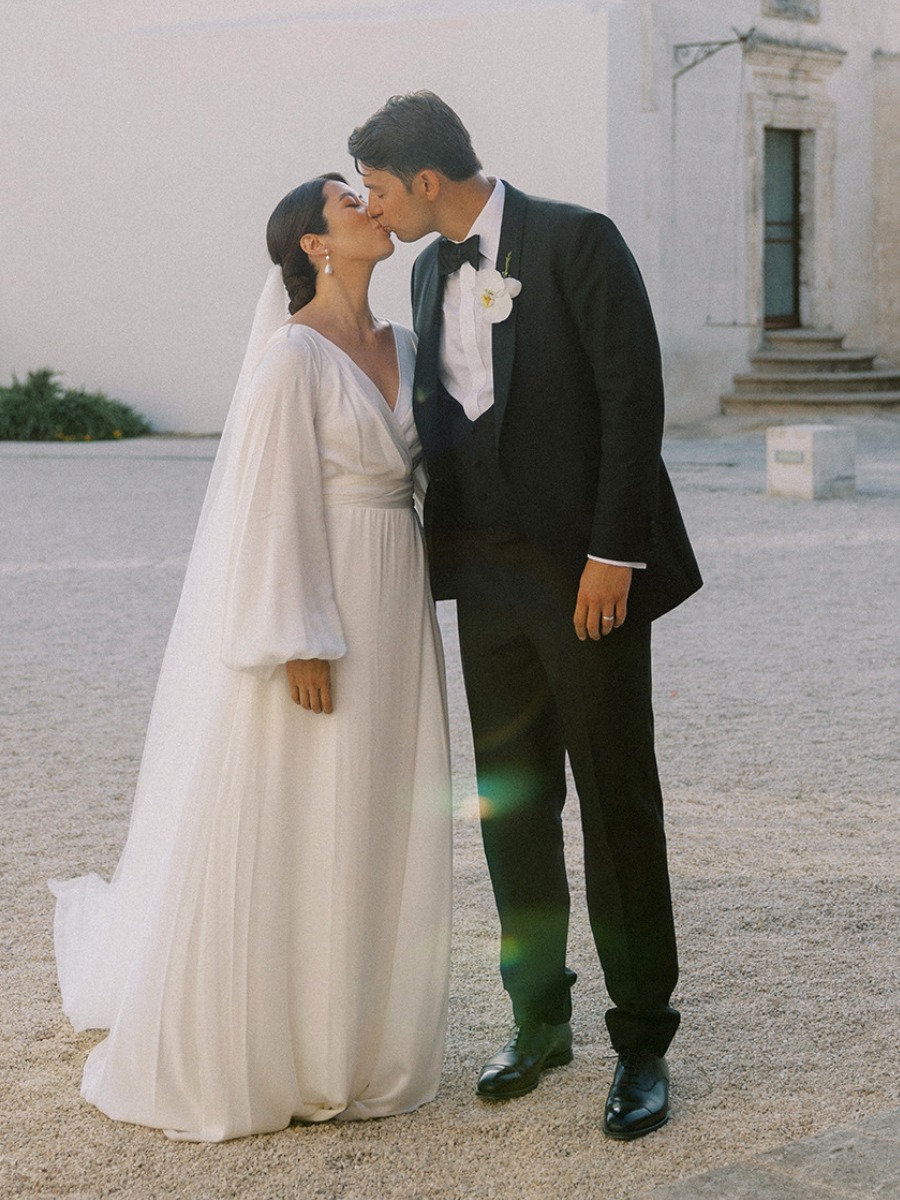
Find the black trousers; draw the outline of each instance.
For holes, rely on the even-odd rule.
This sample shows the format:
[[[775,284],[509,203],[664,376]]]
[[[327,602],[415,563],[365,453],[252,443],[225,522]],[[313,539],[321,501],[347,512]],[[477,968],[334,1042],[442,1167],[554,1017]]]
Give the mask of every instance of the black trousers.
[[[607,1024],[614,1049],[638,1048],[664,1054],[680,1020],[669,1002],[678,972],[660,789],[654,749],[649,625],[628,622],[600,641],[579,642],[574,633],[575,586],[539,551],[520,539],[485,539],[461,576],[457,600],[462,663],[472,724],[485,850],[501,924],[501,974],[518,1023],[532,1018],[558,1024],[571,1016],[570,988],[575,976],[566,966],[566,946],[570,908],[561,819],[566,793],[565,756],[568,751],[579,799],[584,845],[587,902],[591,927],[613,1007],[607,1013]]]

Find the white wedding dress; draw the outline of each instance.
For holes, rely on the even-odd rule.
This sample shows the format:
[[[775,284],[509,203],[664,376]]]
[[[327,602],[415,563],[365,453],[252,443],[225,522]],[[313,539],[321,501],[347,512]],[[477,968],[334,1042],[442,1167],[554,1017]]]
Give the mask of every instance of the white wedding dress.
[[[86,1061],[81,1094],[112,1118],[165,1129],[172,1137],[213,1141],[279,1129],[291,1122],[379,1117],[415,1108],[435,1096],[442,1063],[448,987],[451,846],[448,736],[440,641],[428,587],[420,527],[412,503],[412,476],[419,450],[412,413],[413,334],[394,327],[401,381],[394,412],[368,377],[334,344],[305,326],[290,323],[277,331],[235,400],[216,461],[151,714],[128,840],[111,884],[94,875],[50,884],[57,897],[55,939],[64,1010],[76,1027],[110,1030]],[[333,714],[314,714],[291,703],[283,663],[308,656],[332,660]]]

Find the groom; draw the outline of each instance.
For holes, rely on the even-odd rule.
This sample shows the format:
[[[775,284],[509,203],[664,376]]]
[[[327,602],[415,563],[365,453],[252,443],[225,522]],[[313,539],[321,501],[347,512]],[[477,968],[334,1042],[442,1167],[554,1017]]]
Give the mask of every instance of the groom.
[[[396,96],[351,135],[349,147],[368,189],[370,214],[405,242],[439,232],[414,263],[412,286],[414,322],[419,341],[414,390],[416,422],[430,473],[424,515],[435,598],[456,598],[465,683],[472,722],[485,849],[501,924],[501,974],[513,1006],[516,1034],[483,1068],[476,1089],[484,1099],[510,1099],[535,1089],[543,1070],[572,1061],[570,989],[576,978],[565,962],[569,909],[562,826],[568,752],[581,806],[589,919],[611,999],[606,1025],[619,1059],[604,1109],[603,1130],[611,1137],[630,1140],[659,1127],[668,1117],[668,1068],[664,1057],[680,1018],[670,1003],[677,963],[651,706],[650,623],[700,587],[700,577],[660,454],[664,410],[659,348],[647,297],[637,267],[615,226],[598,212],[530,197],[485,174],[459,117],[432,92]]]

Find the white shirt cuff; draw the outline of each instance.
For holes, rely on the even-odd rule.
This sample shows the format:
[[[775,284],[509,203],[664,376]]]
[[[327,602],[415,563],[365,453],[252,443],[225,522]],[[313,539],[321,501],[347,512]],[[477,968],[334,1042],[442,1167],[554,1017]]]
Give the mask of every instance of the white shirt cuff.
[[[629,567],[635,569],[646,569],[647,565],[645,562],[625,562],[598,557],[588,554],[588,559],[592,561],[604,563],[616,566]]]

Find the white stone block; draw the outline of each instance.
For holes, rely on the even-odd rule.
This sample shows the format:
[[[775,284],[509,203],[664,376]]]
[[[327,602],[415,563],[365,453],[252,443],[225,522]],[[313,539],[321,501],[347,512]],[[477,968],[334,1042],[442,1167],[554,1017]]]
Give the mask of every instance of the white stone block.
[[[855,434],[852,428],[824,425],[768,426],[766,436],[767,462],[767,491],[770,496],[810,499],[836,498],[851,495],[855,492]]]

